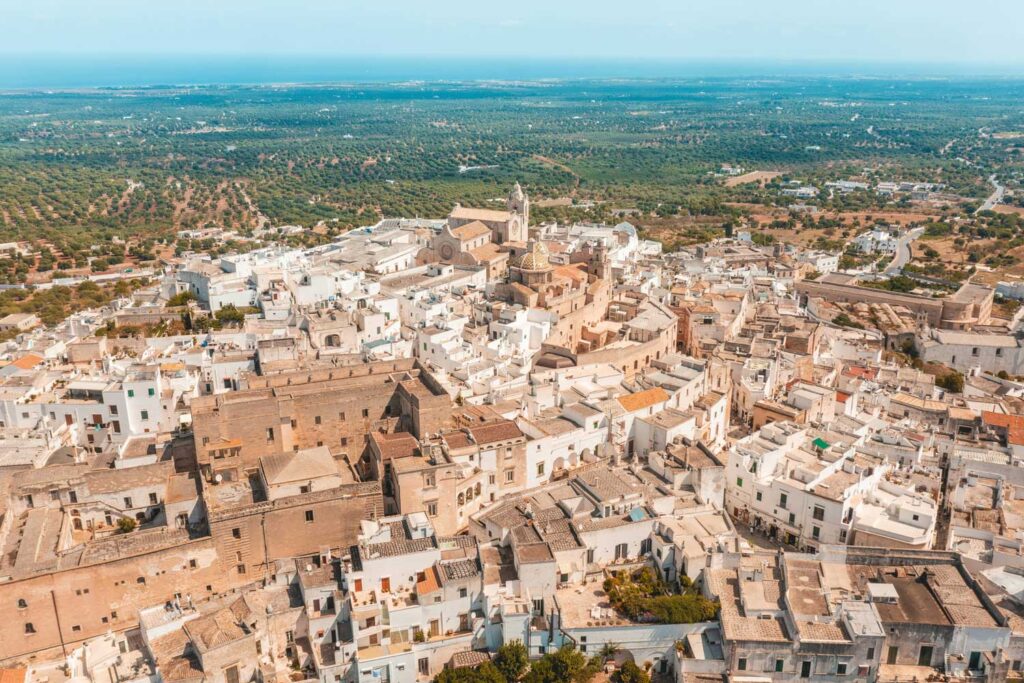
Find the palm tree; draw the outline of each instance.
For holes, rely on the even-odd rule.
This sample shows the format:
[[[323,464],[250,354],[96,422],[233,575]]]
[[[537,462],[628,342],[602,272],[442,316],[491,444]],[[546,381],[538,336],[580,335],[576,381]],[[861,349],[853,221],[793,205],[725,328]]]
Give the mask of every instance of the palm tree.
[[[599,654],[606,662],[614,658],[620,650],[620,646],[616,643],[612,642],[607,642],[599,649]]]

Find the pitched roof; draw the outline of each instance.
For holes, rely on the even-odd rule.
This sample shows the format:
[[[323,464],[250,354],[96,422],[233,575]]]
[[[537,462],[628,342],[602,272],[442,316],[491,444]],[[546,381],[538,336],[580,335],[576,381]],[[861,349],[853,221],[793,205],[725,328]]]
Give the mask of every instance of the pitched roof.
[[[266,481],[270,484],[282,484],[299,481],[304,481],[339,474],[338,466],[327,447],[321,446],[290,453],[286,453],[269,456],[261,457],[260,462]]]
[[[21,370],[30,370],[44,361],[43,357],[33,353],[28,353],[13,361],[11,364]]]
[[[490,233],[490,229],[483,223],[478,220],[475,220],[466,224],[451,230],[452,234],[464,241],[473,239]]]
[[[461,219],[468,219],[474,221],[507,221],[511,219],[513,214],[509,211],[505,211],[456,206],[450,214],[450,218]]]
[[[653,388],[619,397],[616,399],[623,409],[629,412],[640,410],[667,401],[670,397],[666,391],[660,387],[653,387]]]

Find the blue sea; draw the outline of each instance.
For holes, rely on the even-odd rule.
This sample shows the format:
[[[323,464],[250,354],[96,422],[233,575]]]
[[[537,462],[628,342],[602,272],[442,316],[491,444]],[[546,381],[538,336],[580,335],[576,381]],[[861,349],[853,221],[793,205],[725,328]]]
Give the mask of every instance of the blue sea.
[[[677,62],[629,60],[579,60],[380,57],[213,55],[162,56],[105,55],[37,55],[0,54],[0,89],[58,89],[187,85],[292,83],[387,82],[415,80],[434,81],[463,81],[616,78],[838,77],[909,77],[1019,76],[1019,68],[993,66],[965,65],[801,62]]]

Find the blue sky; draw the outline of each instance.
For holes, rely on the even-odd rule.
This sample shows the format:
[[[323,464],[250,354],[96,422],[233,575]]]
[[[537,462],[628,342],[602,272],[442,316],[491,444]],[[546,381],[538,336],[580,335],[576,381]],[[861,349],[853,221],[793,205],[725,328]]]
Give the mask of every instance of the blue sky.
[[[1024,0],[520,0],[516,2],[479,0],[0,0],[0,25],[6,26],[0,52],[152,55],[211,54],[408,56],[413,55],[464,56],[469,60],[484,58],[540,58],[686,60],[746,60],[1024,65]]]

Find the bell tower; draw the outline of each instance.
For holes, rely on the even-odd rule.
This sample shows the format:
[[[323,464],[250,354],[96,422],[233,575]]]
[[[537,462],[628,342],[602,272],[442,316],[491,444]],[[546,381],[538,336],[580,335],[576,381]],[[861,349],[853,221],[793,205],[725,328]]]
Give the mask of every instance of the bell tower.
[[[530,203],[528,195],[523,191],[518,181],[514,186],[509,195],[507,202],[508,211],[514,214],[518,217],[518,221],[514,219],[509,231],[508,241],[519,242],[524,242],[528,241],[528,234],[530,207]]]

